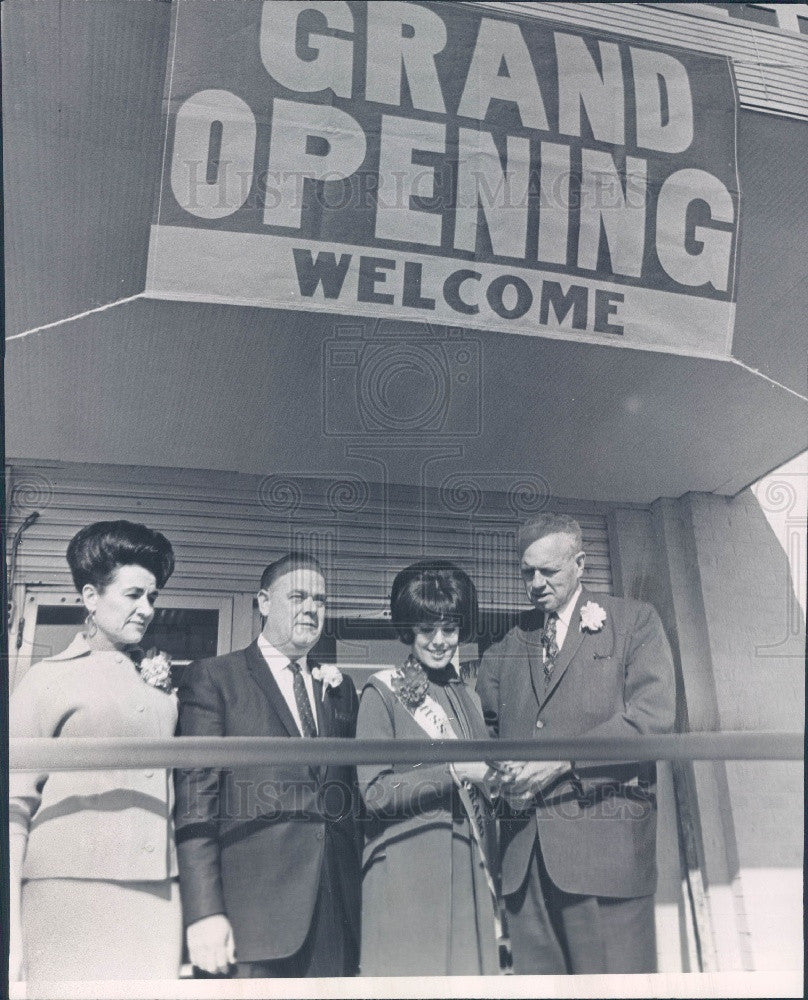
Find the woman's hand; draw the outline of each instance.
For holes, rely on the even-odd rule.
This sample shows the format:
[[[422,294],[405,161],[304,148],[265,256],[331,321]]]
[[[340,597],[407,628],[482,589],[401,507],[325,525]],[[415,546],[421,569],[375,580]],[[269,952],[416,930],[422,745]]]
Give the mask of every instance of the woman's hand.
[[[490,793],[498,787],[498,777],[493,768],[487,762],[462,762],[452,764],[453,772],[460,781],[467,781]]]

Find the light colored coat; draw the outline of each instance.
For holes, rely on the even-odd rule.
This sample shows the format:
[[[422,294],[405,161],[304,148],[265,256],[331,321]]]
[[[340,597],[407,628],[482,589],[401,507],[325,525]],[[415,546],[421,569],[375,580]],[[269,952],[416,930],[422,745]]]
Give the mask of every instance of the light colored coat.
[[[177,874],[172,815],[173,797],[170,773],[163,769],[144,770],[111,770],[38,773],[12,772],[10,776],[10,835],[27,838],[23,879],[68,878],[120,881],[162,881]],[[92,650],[83,635],[78,635],[67,649],[32,666],[12,693],[9,705],[10,737],[152,737],[166,739],[173,737],[177,718],[177,697],[144,683],[131,659],[124,652]]]

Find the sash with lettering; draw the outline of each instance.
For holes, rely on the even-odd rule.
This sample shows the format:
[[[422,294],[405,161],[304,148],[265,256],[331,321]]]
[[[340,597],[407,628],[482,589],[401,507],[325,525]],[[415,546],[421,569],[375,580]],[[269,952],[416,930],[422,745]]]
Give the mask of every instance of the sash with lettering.
[[[505,916],[500,901],[490,859],[496,857],[496,846],[491,835],[490,826],[486,821],[487,806],[480,790],[472,783],[459,778],[453,764],[449,764],[450,772],[457,788],[459,799],[470,825],[474,842],[479,853],[491,899],[494,913],[495,934],[501,957],[503,949],[509,952],[505,927]],[[411,708],[399,696],[391,681],[396,669],[386,669],[374,675],[385,684],[421,729],[432,739],[458,739],[442,706],[428,694],[417,708]]]

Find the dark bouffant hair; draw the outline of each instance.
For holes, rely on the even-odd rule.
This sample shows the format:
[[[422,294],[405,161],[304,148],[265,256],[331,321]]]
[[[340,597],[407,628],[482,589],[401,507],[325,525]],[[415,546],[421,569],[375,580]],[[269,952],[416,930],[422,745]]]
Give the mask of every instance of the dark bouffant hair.
[[[80,592],[86,584],[91,584],[101,591],[108,585],[118,567],[124,565],[139,565],[150,571],[156,577],[157,588],[162,588],[173,572],[175,563],[172,546],[164,535],[141,524],[122,520],[93,523],[80,530],[70,541],[67,551],[67,559],[76,589]]]
[[[451,562],[443,559],[426,559],[410,565],[398,573],[393,582],[390,601],[392,621],[402,641],[408,645],[413,642],[413,627],[424,623],[450,621],[458,625],[460,641],[467,641],[475,632],[478,610],[476,589],[468,574]]]
[[[298,569],[311,569],[325,576],[322,567],[315,557],[302,551],[292,551],[281,557],[266,567],[261,575],[260,590],[266,590],[281,576]]]

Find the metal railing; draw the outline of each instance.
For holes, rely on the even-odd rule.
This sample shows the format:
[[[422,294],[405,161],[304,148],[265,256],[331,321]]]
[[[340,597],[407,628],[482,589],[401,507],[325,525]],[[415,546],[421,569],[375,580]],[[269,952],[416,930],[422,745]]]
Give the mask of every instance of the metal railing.
[[[595,739],[547,737],[537,740],[376,740],[339,738],[241,737],[177,737],[169,739],[135,738],[12,738],[9,747],[9,769],[21,771],[132,769],[155,767],[202,768],[273,764],[339,765],[401,763],[419,764],[487,760],[573,760],[631,762],[642,760],[768,760],[804,760],[804,734],[799,732],[733,732],[726,731]]]

